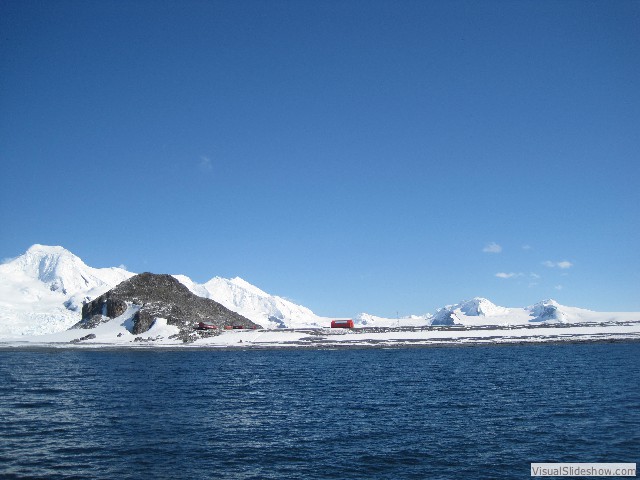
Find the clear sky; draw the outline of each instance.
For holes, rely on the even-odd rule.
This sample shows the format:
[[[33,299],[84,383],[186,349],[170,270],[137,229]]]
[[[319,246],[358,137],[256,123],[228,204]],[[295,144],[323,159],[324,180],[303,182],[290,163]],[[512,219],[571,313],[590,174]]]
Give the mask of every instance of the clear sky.
[[[0,257],[16,257],[34,243],[62,245],[94,267],[124,265],[133,272],[182,273],[201,283],[214,276],[239,276],[270,293],[290,298],[322,315],[350,316],[362,311],[383,316],[419,314],[478,295],[504,306],[526,306],[546,298],[595,310],[640,311],[640,1],[348,1],[109,1],[1,0],[0,11]]]

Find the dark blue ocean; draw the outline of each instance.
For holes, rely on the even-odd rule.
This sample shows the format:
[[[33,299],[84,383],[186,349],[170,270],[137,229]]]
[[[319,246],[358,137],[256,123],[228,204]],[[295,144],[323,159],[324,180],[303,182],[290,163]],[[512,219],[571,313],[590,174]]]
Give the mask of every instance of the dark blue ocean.
[[[0,350],[0,478],[190,478],[276,479],[285,478],[431,478],[530,478],[530,462],[640,462],[640,343],[437,348],[318,350],[125,350]]]

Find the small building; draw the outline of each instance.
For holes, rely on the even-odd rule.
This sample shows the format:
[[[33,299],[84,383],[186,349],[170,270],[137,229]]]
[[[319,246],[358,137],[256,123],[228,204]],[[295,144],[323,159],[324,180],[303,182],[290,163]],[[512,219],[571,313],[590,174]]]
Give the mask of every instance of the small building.
[[[210,330],[217,329],[218,327],[212,323],[206,322],[199,322],[197,328],[199,330]]]
[[[353,320],[349,319],[345,320],[332,320],[331,324],[331,328],[354,328],[354,325]]]

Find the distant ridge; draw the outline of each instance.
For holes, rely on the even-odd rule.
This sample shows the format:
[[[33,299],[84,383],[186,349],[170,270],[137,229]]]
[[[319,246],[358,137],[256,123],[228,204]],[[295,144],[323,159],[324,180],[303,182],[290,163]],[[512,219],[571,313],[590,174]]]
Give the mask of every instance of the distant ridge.
[[[203,284],[196,284],[182,274],[174,276],[187,286],[191,291],[197,295],[215,300],[230,309],[239,313],[268,328],[289,328],[327,325],[331,320],[316,315],[308,308],[295,304],[281,297],[270,295],[246,281],[238,277],[231,279],[215,277]]]

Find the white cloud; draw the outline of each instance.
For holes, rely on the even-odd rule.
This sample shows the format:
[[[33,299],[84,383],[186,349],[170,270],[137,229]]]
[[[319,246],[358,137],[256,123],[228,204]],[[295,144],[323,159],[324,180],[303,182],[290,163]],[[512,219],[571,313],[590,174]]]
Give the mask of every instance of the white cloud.
[[[557,290],[562,290],[563,288],[563,286],[561,285],[556,285],[554,288]]]
[[[553,261],[548,260],[544,262],[541,264],[549,268],[554,268],[556,267],[562,269],[568,269],[572,267],[573,265],[574,264],[569,261],[565,260],[557,262],[553,262]]]
[[[504,272],[499,272],[494,275],[499,278],[506,279],[512,278],[519,277],[523,275],[522,273],[516,273],[512,272],[508,273]]]
[[[541,276],[533,272],[531,272],[530,275],[531,278],[534,279],[540,279],[541,277]]]
[[[210,158],[205,156],[200,156],[199,163],[198,161],[198,166],[201,171],[212,171],[213,167],[212,162]]]
[[[498,244],[494,242],[492,242],[488,244],[483,248],[483,252],[488,253],[499,253],[502,251],[502,247]]]
[[[522,249],[526,251],[530,250],[532,249],[531,245],[526,244],[522,246]]]
[[[118,268],[126,270],[128,270],[127,266],[124,264],[120,264],[118,267]]]

